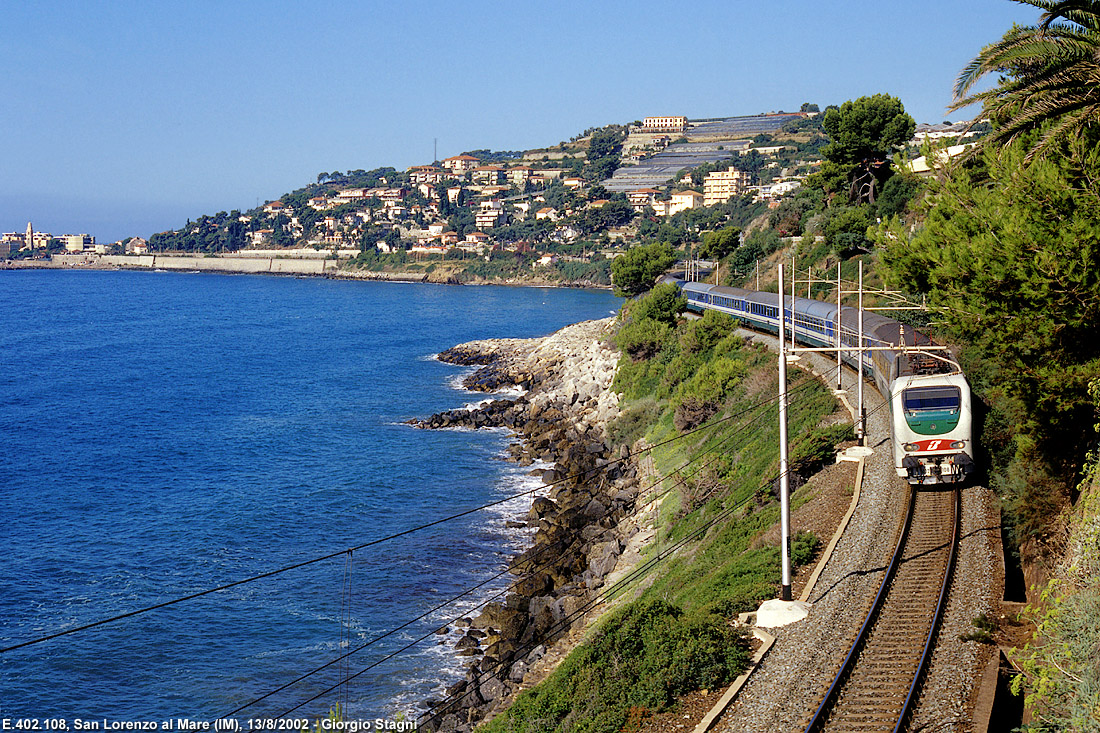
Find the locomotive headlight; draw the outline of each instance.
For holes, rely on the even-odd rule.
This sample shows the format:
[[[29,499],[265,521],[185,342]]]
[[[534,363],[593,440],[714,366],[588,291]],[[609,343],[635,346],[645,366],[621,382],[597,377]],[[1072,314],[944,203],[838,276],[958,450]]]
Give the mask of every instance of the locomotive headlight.
[[[965,446],[965,441],[953,441],[950,445],[950,449],[963,449]]]
[[[912,443],[907,443],[902,446],[906,452],[911,452],[919,450],[919,445]]]

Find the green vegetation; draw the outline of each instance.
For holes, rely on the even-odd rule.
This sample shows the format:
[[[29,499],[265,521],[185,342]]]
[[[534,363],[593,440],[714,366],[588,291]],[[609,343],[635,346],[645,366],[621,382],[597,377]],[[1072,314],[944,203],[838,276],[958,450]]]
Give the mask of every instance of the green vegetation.
[[[973,630],[959,635],[960,641],[974,641],[985,644],[995,644],[996,641],[993,635],[997,630],[997,625],[987,613],[983,613],[972,620],[971,625]]]
[[[240,211],[226,212],[222,211],[212,216],[203,216],[194,222],[190,222],[181,230],[153,234],[149,239],[149,246],[152,251],[176,251],[201,253],[230,252],[242,249],[247,243],[245,236],[248,228],[239,220]],[[276,221],[275,225],[278,229],[276,237],[282,232],[283,222]]]
[[[631,444],[644,434],[651,444],[664,443],[652,453],[657,472],[666,478],[638,499],[658,501],[658,540],[647,550],[652,556],[683,540],[687,546],[652,569],[636,599],[619,607],[543,683],[519,695],[510,709],[486,726],[489,731],[531,730],[617,733],[629,724],[675,704],[677,696],[696,689],[714,689],[729,682],[745,665],[749,654],[746,640],[731,630],[729,620],[775,594],[779,575],[779,547],[759,543],[759,537],[779,519],[772,488],[778,464],[775,355],[734,335],[736,321],[714,311],[693,322],[677,318],[686,303],[668,283],[624,305],[618,341],[624,352],[613,387],[624,398],[624,413],[609,427],[609,435],[620,444]],[[815,435],[808,447],[796,442],[795,450],[813,456],[823,435],[842,435],[834,428],[814,432],[824,417],[834,412],[835,402],[825,386],[798,372],[792,376],[792,435]],[[811,562],[821,546],[818,537],[803,532],[792,538],[792,558],[796,564]],[[689,426],[677,425],[677,415],[694,403],[705,405],[709,414]]]
[[[726,227],[719,230],[704,233],[702,245],[699,251],[699,257],[706,259],[712,259],[719,260],[728,256],[740,245],[741,229],[737,227]]]
[[[488,733],[518,730],[555,730],[597,733],[616,733],[624,728],[633,710],[661,711],[671,706],[679,695],[698,689],[712,689],[729,683],[749,661],[748,641],[715,616],[692,616],[660,599],[630,604],[604,621],[590,640],[572,653],[544,683],[519,695],[511,707],[484,728]]]
[[[1026,693],[1026,704],[1036,715],[1028,730],[1044,733],[1062,731],[1100,731],[1100,667],[1097,663],[1097,651],[1100,647],[1100,524],[1096,519],[1100,514],[1100,465],[1093,455],[1090,474],[1081,484],[1082,499],[1077,508],[1069,537],[1069,550],[1062,569],[1043,591],[1038,603],[1028,608],[1027,619],[1036,626],[1035,639],[1025,647],[1014,652],[1014,660],[1024,672],[1012,682],[1016,694]]]
[[[1017,0],[1044,10],[1035,26],[1014,26],[997,42],[986,47],[961,73],[955,88],[954,110],[982,102],[984,113],[997,123],[993,131],[986,139],[991,148],[1008,144],[1029,135],[1028,157],[1058,155],[1066,144],[1093,137],[1100,110],[1100,4],[1093,0],[1078,1],[1054,0]],[[1000,83],[988,90],[969,95],[976,83],[990,74],[1000,74]]]
[[[600,206],[592,206],[585,209],[580,219],[580,225],[585,232],[592,233],[599,232],[612,227],[622,226],[630,222],[635,216],[635,211],[623,194],[617,194],[615,198]]]
[[[616,294],[626,297],[637,295],[650,289],[658,277],[666,271],[676,260],[671,247],[666,243],[654,243],[647,246],[639,246],[632,248],[611,263],[611,270]]]
[[[590,139],[587,157],[583,168],[582,174],[586,180],[597,182],[611,177],[620,164],[620,155],[626,135],[626,128],[615,124],[594,131]]]
[[[854,203],[873,202],[878,189],[890,175],[891,170],[887,161],[895,150],[909,141],[915,131],[915,122],[905,111],[902,102],[886,93],[846,101],[840,108],[829,109],[823,116],[822,126],[832,141],[821,150],[825,160],[817,177],[827,195],[847,191],[849,200]]]

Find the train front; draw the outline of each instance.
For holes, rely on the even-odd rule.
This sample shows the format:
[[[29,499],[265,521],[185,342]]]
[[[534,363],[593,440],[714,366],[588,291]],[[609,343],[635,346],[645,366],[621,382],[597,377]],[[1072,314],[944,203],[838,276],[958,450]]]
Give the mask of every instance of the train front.
[[[971,395],[969,386],[962,373],[904,376],[894,381],[891,392],[895,463],[898,475],[915,485],[961,482],[975,470],[973,451]]]

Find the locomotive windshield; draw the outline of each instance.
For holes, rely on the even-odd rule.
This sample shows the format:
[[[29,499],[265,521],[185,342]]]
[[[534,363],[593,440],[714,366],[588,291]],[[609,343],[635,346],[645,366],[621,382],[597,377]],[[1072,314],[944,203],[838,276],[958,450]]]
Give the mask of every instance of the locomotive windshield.
[[[959,387],[949,386],[937,386],[935,387],[917,387],[904,390],[903,395],[904,410],[908,413],[937,411],[935,412],[956,412],[960,409],[961,393]]]

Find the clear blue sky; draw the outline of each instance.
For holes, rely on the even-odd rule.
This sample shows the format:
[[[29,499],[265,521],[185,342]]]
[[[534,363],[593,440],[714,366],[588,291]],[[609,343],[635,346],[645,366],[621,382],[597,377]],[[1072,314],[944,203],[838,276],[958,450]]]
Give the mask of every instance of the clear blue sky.
[[[200,215],[253,206],[315,180],[317,172],[430,163],[436,137],[441,158],[478,148],[521,149],[558,143],[589,127],[669,114],[703,117],[794,110],[807,100],[823,106],[882,91],[899,97],[919,123],[944,120],[955,75],[984,45],[998,39],[1014,22],[1035,23],[1037,10],[1008,0],[927,0],[915,4],[875,0],[728,0],[675,4],[664,2],[440,2],[436,0],[298,2],[113,0],[109,3],[44,0],[0,5],[0,59],[0,231],[23,231],[28,221],[53,234],[89,232],[103,242],[175,228]]]

